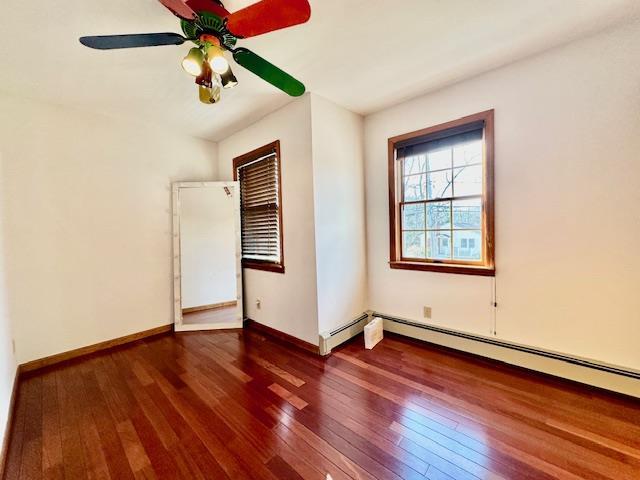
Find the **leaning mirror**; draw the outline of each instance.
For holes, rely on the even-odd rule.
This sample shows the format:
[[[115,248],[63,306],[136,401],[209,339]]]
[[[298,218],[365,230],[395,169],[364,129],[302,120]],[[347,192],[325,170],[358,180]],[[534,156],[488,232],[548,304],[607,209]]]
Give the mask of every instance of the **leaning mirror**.
[[[242,328],[242,298],[239,187],[237,182],[180,182],[173,185],[174,277],[175,331],[182,331],[233,328]]]

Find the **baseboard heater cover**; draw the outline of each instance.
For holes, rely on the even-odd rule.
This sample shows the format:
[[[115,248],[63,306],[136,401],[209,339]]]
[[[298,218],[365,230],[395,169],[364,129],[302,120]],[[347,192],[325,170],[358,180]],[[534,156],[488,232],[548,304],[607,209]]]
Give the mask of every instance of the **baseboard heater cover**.
[[[580,382],[633,396],[640,397],[640,372],[638,371],[556,352],[518,344],[483,336],[412,321],[377,312],[370,312],[371,317],[381,317],[384,321],[384,330],[402,335],[495,359],[503,362]]]
[[[326,356],[330,354],[332,349],[345,342],[357,335],[363,332],[364,328],[370,317],[370,312],[366,312],[353,320],[327,333],[321,333],[319,337],[320,355]]]

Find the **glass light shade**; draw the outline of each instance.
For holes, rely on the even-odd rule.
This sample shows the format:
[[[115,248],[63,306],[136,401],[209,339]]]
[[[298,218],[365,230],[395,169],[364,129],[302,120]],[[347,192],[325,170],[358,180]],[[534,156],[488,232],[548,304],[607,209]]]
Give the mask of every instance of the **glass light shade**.
[[[221,98],[221,90],[220,83],[216,80],[214,80],[211,86],[199,85],[199,98],[202,103],[207,104],[213,104],[219,102]]]
[[[200,85],[199,88],[199,99],[202,103],[206,104],[210,104],[213,103],[211,99],[212,97],[212,89],[209,87],[205,87],[207,86]]]
[[[212,80],[212,87],[211,98],[214,104],[220,101],[221,97],[222,84],[221,82],[220,75],[214,74]]]
[[[215,73],[222,74],[226,72],[229,68],[229,64],[224,56],[224,52],[221,48],[216,45],[210,45],[207,50],[207,59],[211,68]]]
[[[229,68],[229,64],[224,56],[217,56],[210,61],[210,65],[213,71],[219,74],[225,73]]]
[[[230,67],[229,67],[226,72],[220,74],[222,86],[226,89],[235,87],[238,83],[238,82]]]
[[[199,48],[195,47],[190,49],[188,53],[184,58],[182,62],[182,68],[188,73],[192,75],[197,77],[201,75],[204,61],[204,54]]]
[[[214,74],[213,73],[208,63],[209,62],[203,62],[202,67],[202,71],[200,75],[196,79],[196,83],[199,85],[211,88],[212,84],[212,78]]]

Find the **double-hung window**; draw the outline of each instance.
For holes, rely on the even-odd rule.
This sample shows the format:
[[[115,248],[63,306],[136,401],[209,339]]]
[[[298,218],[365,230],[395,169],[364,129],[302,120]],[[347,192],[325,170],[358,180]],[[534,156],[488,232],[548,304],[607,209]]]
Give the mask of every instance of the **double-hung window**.
[[[440,125],[389,139],[389,175],[391,267],[398,268],[484,275],[493,275],[495,271],[493,229],[493,111],[487,111]]]
[[[234,179],[240,182],[241,221],[242,249],[242,267],[284,273],[284,257],[282,227],[282,208],[280,154],[279,140],[234,159]]]

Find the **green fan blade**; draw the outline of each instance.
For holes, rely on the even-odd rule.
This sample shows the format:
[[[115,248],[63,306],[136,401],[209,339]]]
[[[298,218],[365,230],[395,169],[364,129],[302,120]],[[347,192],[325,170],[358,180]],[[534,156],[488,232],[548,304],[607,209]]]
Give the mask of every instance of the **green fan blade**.
[[[236,62],[274,86],[280,89],[291,96],[297,97],[305,93],[305,86],[293,77],[269,62],[247,49],[243,47],[233,50],[233,56]]]

